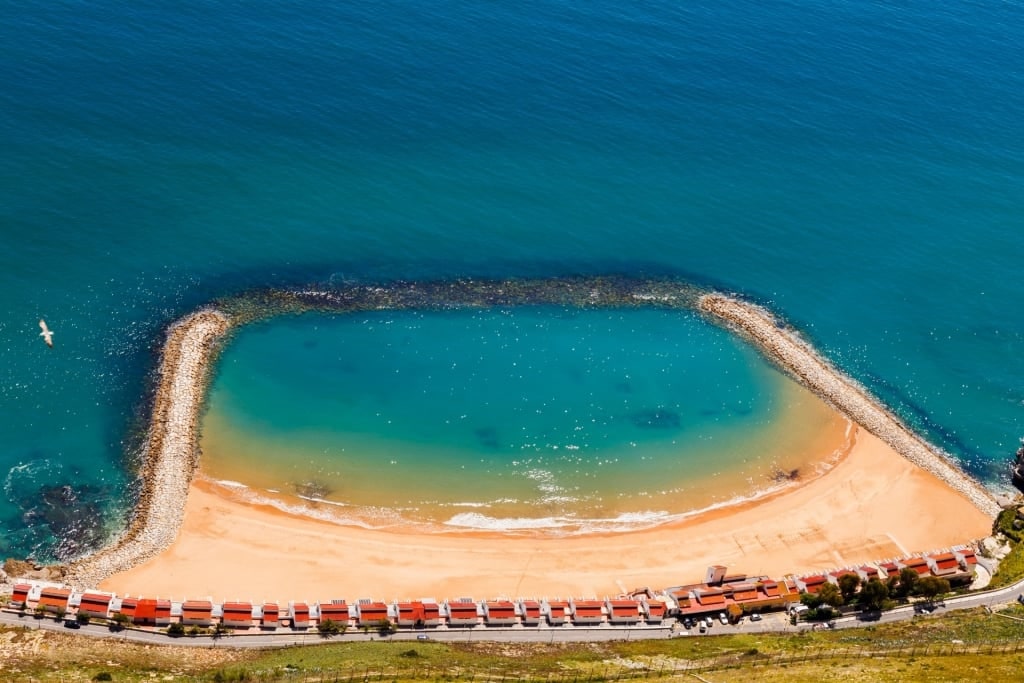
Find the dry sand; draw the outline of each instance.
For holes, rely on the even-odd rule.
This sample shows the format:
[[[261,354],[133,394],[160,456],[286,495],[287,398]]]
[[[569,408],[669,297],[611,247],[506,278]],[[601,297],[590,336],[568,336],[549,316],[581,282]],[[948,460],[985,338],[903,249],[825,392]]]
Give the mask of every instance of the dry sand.
[[[181,532],[170,548],[135,568],[111,576],[99,587],[123,594],[184,598],[209,596],[216,600],[243,599],[280,601],[372,598],[533,596],[606,595],[641,586],[660,588],[699,580],[709,564],[726,564],[731,571],[778,577],[940,548],[989,535],[992,521],[960,493],[902,456],[861,428],[855,428],[853,448],[832,470],[808,483],[764,499],[645,531],[563,538],[509,536],[485,532],[426,534],[365,530],[290,515],[270,507],[250,505],[231,499],[231,491],[200,480],[191,483]]]

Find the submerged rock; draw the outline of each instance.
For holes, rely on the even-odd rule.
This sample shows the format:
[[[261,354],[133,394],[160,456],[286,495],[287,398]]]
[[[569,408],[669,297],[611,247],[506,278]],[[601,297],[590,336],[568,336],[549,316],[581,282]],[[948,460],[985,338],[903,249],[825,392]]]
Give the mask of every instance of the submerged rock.
[[[661,429],[673,429],[681,427],[681,416],[676,412],[663,409],[641,411],[633,414],[632,419],[633,423],[638,427],[642,428]]]

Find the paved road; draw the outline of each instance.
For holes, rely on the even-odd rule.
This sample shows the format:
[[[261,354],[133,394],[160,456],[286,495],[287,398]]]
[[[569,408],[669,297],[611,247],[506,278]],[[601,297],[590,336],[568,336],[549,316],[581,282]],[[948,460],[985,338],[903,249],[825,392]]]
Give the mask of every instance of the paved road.
[[[705,637],[694,628],[688,632],[670,620],[663,626],[525,627],[497,628],[481,626],[473,628],[439,628],[421,632],[401,631],[385,638],[377,634],[351,630],[343,635],[323,638],[313,629],[305,633],[281,632],[262,634],[236,634],[215,639],[209,636],[171,638],[163,633],[134,629],[113,633],[105,625],[91,624],[73,631],[49,616],[40,619],[31,614],[25,615],[4,611],[0,613],[0,624],[59,631],[101,638],[113,638],[148,644],[170,644],[203,647],[279,647],[289,645],[311,645],[325,642],[416,641],[421,634],[431,641],[454,642],[470,642],[477,640],[517,642],[592,642],[655,639],[674,637]],[[935,605],[932,614],[940,615],[946,612],[984,606],[991,607],[1014,602],[1024,590],[1024,579],[1009,587],[950,598]],[[746,619],[739,625],[723,625],[716,622],[706,636],[744,633],[792,632],[812,628],[810,624],[790,625],[787,615],[780,613],[768,613],[759,622]],[[909,619],[920,613],[920,606],[909,605],[875,615],[853,615],[834,620],[834,628],[854,628]]]

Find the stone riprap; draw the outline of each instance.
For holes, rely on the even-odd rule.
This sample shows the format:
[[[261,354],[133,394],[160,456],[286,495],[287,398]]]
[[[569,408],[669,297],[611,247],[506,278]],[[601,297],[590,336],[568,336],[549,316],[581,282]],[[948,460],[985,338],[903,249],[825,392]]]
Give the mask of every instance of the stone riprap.
[[[770,359],[856,423],[885,442],[905,458],[934,475],[969,499],[979,509],[993,519],[1001,509],[993,496],[976,481],[953,464],[947,455],[914,433],[857,382],[840,371],[824,358],[794,330],[785,325],[763,307],[722,294],[710,293],[698,298],[698,309],[714,320],[724,323],[746,337]]]
[[[140,475],[142,484],[133,519],[124,533],[106,548],[69,565],[66,582],[79,587],[94,587],[110,575],[130,568],[158,554],[173,542],[182,523],[189,486],[198,462],[198,417],[204,398],[210,364],[220,342],[231,326],[229,318],[217,310],[203,309],[187,316],[169,328],[161,359],[159,377]]]

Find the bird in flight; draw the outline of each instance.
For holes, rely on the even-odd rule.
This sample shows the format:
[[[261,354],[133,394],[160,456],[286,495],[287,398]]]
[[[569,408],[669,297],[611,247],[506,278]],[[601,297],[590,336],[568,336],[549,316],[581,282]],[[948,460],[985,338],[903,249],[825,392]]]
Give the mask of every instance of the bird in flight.
[[[53,348],[53,342],[52,338],[54,333],[49,329],[44,319],[40,319],[39,324],[42,331],[40,335],[44,340],[48,347]]]

